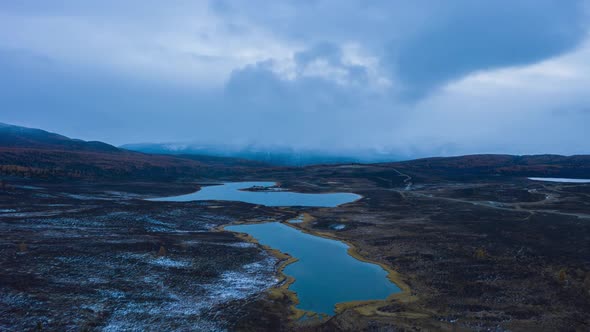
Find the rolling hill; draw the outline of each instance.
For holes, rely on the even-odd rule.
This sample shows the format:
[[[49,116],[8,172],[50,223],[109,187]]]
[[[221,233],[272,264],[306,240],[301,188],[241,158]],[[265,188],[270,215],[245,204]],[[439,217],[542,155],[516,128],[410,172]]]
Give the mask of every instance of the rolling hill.
[[[452,179],[461,179],[485,176],[509,176],[530,177],[534,176],[545,177],[557,177],[590,178],[590,155],[580,155],[568,156],[545,154],[547,155],[522,155],[482,154],[451,157],[440,157],[419,159],[401,162],[380,164],[409,172],[418,177],[438,177]]]
[[[57,134],[38,129],[28,128],[5,124],[0,124],[0,175],[42,178],[135,178],[166,179],[182,177],[206,177],[233,174],[246,168],[263,167],[262,163],[248,161],[235,158],[227,158],[203,156],[172,156],[140,153],[118,148],[102,142],[73,139]]]

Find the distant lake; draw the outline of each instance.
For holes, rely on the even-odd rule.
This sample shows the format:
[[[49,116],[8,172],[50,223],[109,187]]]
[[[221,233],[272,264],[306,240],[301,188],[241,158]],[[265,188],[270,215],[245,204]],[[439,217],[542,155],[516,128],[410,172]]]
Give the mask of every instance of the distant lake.
[[[284,273],[297,279],[289,288],[296,293],[300,302],[297,306],[299,309],[332,315],[337,303],[353,301],[385,299],[390,295],[401,290],[387,278],[387,272],[379,265],[358,260],[347,253],[348,247],[345,243],[308,234],[294,228],[278,222],[229,226],[224,229],[229,231],[246,233],[257,239],[260,243],[289,254],[299,260],[294,263],[290,264],[284,269]]]
[[[242,190],[254,187],[270,187],[276,184],[273,182],[233,182],[220,185],[207,186],[203,187],[199,191],[189,194],[177,196],[149,199],[153,201],[175,201],[180,202],[210,200],[237,201],[268,206],[297,206],[320,207],[333,207],[360,199],[362,196],[351,193],[322,193],[318,194],[302,193],[276,190],[264,191],[248,191]]]
[[[584,179],[564,178],[554,178],[534,177],[530,177],[527,179],[538,181],[554,182],[567,183],[590,183],[590,179]]]

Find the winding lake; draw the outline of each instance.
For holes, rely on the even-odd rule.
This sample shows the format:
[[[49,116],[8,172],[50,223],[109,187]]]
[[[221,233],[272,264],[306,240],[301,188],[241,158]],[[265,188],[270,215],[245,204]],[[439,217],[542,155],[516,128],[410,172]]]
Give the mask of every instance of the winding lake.
[[[276,222],[269,223],[227,226],[226,230],[236,232],[246,233],[257,239],[260,243],[289,254],[299,260],[297,262],[287,265],[284,270],[285,274],[294,277],[296,281],[288,288],[297,294],[299,301],[297,308],[304,310],[333,315],[336,303],[364,300],[386,299],[390,295],[401,290],[387,278],[387,272],[379,265],[358,260],[348,254],[348,245],[339,241],[324,238],[305,233],[292,227]]]
[[[239,201],[268,206],[297,206],[320,207],[333,207],[360,199],[362,196],[351,193],[325,193],[317,194],[301,193],[285,191],[245,191],[244,189],[255,187],[270,187],[276,184],[273,182],[233,182],[220,185],[207,186],[203,187],[199,191],[189,194],[177,196],[149,199],[153,201],[176,201],[180,202],[210,200]]]
[[[284,273],[295,278],[295,282],[288,287],[296,293],[300,303],[296,306],[302,310],[331,315],[337,303],[362,300],[386,299],[390,295],[401,290],[387,278],[387,272],[379,265],[358,260],[348,254],[348,247],[345,243],[308,234],[278,222],[271,223],[229,226],[224,229],[229,231],[246,233],[257,239],[260,243],[289,254],[299,260],[285,267]],[[260,191],[249,191],[243,190],[254,187],[273,187],[275,182],[238,182],[202,187],[199,191],[184,195],[150,199],[154,201],[200,201],[209,200],[238,201],[269,206],[333,207],[360,199],[360,195],[349,193],[329,193],[317,194],[301,193],[270,189]]]

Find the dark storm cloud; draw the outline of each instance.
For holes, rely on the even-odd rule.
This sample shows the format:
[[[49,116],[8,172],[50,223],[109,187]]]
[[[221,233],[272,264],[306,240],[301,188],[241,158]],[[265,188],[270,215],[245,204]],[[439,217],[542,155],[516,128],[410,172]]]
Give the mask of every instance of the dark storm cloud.
[[[586,36],[585,16],[581,1],[541,1],[501,1],[486,2],[474,1],[453,1],[423,29],[410,38],[388,45],[388,60],[394,69],[394,74],[407,84],[408,93],[419,96],[442,84],[477,70],[486,70],[506,66],[513,66],[536,62],[572,49]]]
[[[285,35],[295,39],[320,41],[325,40],[345,41],[352,39],[362,40],[366,45],[383,54],[382,63],[391,70],[391,75],[404,83],[404,93],[418,97],[447,82],[475,71],[533,63],[563,53],[577,46],[586,35],[588,18],[585,8],[586,1],[525,0],[517,1],[510,0],[486,1],[459,0],[447,2],[427,0],[409,1],[297,1],[275,2],[269,11],[258,11],[259,6],[250,6],[251,1],[218,1],[220,10],[229,15],[244,15],[264,24]]]

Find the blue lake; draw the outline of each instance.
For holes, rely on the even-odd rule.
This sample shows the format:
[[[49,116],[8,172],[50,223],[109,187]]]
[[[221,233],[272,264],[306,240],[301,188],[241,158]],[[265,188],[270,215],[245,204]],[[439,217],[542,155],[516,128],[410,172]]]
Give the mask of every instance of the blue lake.
[[[529,177],[528,179],[536,181],[554,182],[565,183],[590,183],[590,179],[567,178],[555,178],[535,177]]]
[[[333,207],[360,199],[362,196],[351,193],[333,193],[313,194],[274,190],[268,191],[245,191],[244,189],[255,187],[270,187],[276,184],[273,182],[235,182],[220,185],[206,186],[194,193],[178,196],[149,199],[155,201],[177,201],[181,202],[188,201],[214,200],[235,201],[239,201],[268,206],[297,206],[320,207]]]
[[[263,244],[295,257],[298,261],[286,266],[284,273],[297,279],[289,288],[296,293],[300,302],[297,306],[299,309],[332,315],[336,303],[363,300],[370,300],[385,299],[390,295],[401,290],[387,278],[387,272],[379,265],[358,260],[347,253],[348,245],[339,241],[324,238],[308,234],[294,228],[278,222],[229,226],[225,230],[249,234]]]

